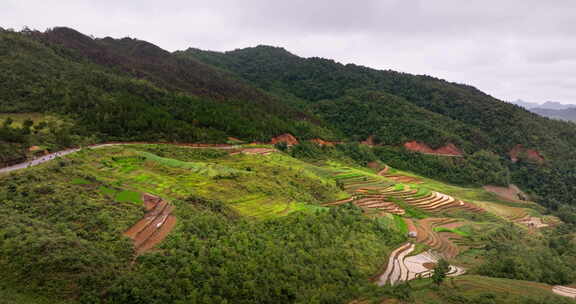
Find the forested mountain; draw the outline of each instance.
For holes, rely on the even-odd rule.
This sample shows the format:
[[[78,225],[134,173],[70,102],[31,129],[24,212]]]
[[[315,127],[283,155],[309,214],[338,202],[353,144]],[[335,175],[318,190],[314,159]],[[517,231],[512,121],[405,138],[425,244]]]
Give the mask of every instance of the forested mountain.
[[[93,38],[68,28],[15,32],[0,29],[0,274],[0,301],[11,303],[378,303],[492,303],[496,304],[569,303],[576,292],[576,187],[576,124],[543,117],[492,97],[475,88],[431,77],[381,70],[319,58],[301,58],[280,47],[261,46],[220,53],[192,48],[172,53],[140,39]],[[63,149],[107,142],[117,142],[49,154]],[[226,145],[188,145],[192,143],[230,143]]]
[[[419,76],[391,71],[376,70],[351,64],[345,65],[323,58],[301,58],[281,48],[262,46],[221,53],[192,49],[171,53],[147,42],[135,39],[92,38],[69,28],[56,28],[45,31],[0,32],[0,66],[4,72],[0,75],[0,113],[35,112],[57,114],[68,123],[52,128],[52,139],[39,133],[34,125],[18,128],[4,125],[1,146],[4,164],[20,158],[31,144],[45,145],[54,150],[82,142],[131,141],[225,142],[230,135],[246,141],[267,141],[280,134],[289,133],[302,140],[320,138],[325,140],[358,142],[371,137],[376,144],[403,154],[402,144],[414,141],[429,145],[432,149],[452,144],[467,155],[478,153],[496,153],[497,158],[484,158],[494,160],[511,169],[513,181],[543,195],[572,182],[575,174],[565,174],[568,161],[575,159],[576,129],[573,124],[544,118],[519,107],[496,99],[470,86],[452,83],[428,76]],[[470,175],[457,170],[470,167],[466,160],[441,161],[433,165],[422,161],[422,168],[409,168],[421,172],[430,172],[429,166],[441,166],[442,178],[451,182],[461,181],[456,176]],[[546,203],[555,205],[574,201],[568,190],[544,196],[555,201]]]
[[[469,145],[470,150],[488,149],[502,153],[509,151],[518,143],[528,148],[536,148],[550,158],[566,156],[575,144],[576,129],[568,125],[540,117],[521,108],[498,100],[472,87],[448,82],[428,76],[418,76],[390,71],[381,71],[351,64],[345,65],[330,60],[319,58],[300,58],[281,48],[261,46],[222,53],[201,51],[197,49],[190,49],[178,54],[183,57],[192,57],[234,72],[267,90],[289,94],[308,102],[313,110],[316,103],[322,101],[323,107],[345,96],[351,96],[350,92],[355,90],[381,92],[394,95],[416,106],[444,116],[446,127],[441,124],[444,134],[433,132],[435,136],[423,135],[420,139],[434,146],[438,146],[450,141]],[[375,132],[376,140],[387,144],[398,144],[384,133]],[[418,125],[418,120],[405,120],[404,125],[416,124],[420,130],[427,130]],[[361,121],[365,115],[359,113],[354,119]],[[333,119],[335,127],[346,128]],[[395,125],[384,128],[389,132]],[[360,102],[364,102],[367,98],[360,98]],[[321,117],[324,111],[317,111]]]
[[[183,58],[194,58],[232,72],[265,90],[283,96],[290,96],[298,99],[311,111],[351,138],[358,139],[373,134],[376,142],[386,145],[399,145],[408,140],[419,140],[435,148],[452,142],[469,154],[484,150],[499,155],[512,172],[512,181],[543,196],[541,203],[554,208],[567,203],[576,205],[573,193],[576,182],[576,170],[574,165],[576,141],[576,127],[571,123],[554,120],[540,116],[521,107],[498,100],[473,87],[449,82],[428,76],[419,76],[391,71],[376,70],[351,64],[344,65],[331,60],[319,58],[300,58],[282,48],[266,46],[260,46],[222,53],[192,49],[176,53]],[[416,161],[413,157],[399,157],[412,160],[402,164],[418,172],[447,172],[442,177],[458,184],[461,176],[469,175],[460,170],[466,166],[461,161],[433,160]],[[536,165],[535,161],[545,161]]]
[[[201,142],[225,142],[228,135],[248,140],[268,141],[271,137],[284,133],[289,133],[306,138],[334,136],[329,130],[322,128],[319,120],[281,100],[211,67],[193,60],[179,58],[149,43],[132,39],[94,39],[67,28],[55,28],[44,33],[33,31],[14,32],[0,31],[0,113],[18,113],[29,112],[54,113],[70,119],[74,126],[60,133],[59,138],[75,136],[98,141],[121,140]],[[28,142],[23,138],[28,131],[4,128],[1,145],[3,162],[21,157],[23,148],[14,144]],[[50,143],[52,149],[63,148],[67,143],[58,144]],[[34,144],[49,144],[41,141]]]

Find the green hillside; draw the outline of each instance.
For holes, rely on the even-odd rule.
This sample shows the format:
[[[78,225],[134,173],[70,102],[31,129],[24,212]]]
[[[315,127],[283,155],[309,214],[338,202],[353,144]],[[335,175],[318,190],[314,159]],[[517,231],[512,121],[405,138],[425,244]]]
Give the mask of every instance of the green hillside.
[[[356,140],[362,140],[372,134],[376,143],[395,146],[414,140],[429,144],[433,148],[452,143],[469,154],[484,150],[499,155],[504,165],[510,169],[512,182],[518,184],[540,196],[541,203],[555,210],[562,209],[558,214],[567,214],[574,211],[563,209],[562,204],[576,205],[571,186],[576,184],[575,158],[576,130],[574,124],[544,118],[515,105],[500,101],[472,87],[453,83],[427,76],[419,76],[391,71],[376,70],[351,64],[345,65],[327,59],[298,57],[281,48],[265,46],[260,46],[222,53],[190,49],[176,54],[184,58],[194,58],[232,72],[261,88],[280,96],[289,96],[300,101],[305,109],[309,109],[339,131]],[[463,165],[441,164],[439,169],[438,160],[408,156],[413,159],[419,158],[419,164],[403,164],[403,168],[427,174],[432,169],[455,172],[441,177],[446,181],[457,182],[457,176],[467,175],[457,171]],[[534,164],[526,149],[533,149],[543,157],[546,168]],[[520,162],[512,164],[509,153],[519,143],[525,150],[519,154]],[[395,158],[406,158],[404,151],[397,151]]]
[[[387,174],[377,174],[381,169],[360,166],[349,158],[338,157],[313,163],[296,159],[282,152],[255,154],[252,146],[229,149],[201,149],[168,145],[131,144],[86,149],[59,159],[0,178],[0,269],[4,275],[0,291],[11,295],[15,303],[44,303],[44,298],[56,301],[118,303],[156,303],[178,301],[197,303],[311,303],[346,303],[353,300],[413,299],[418,303],[436,303],[418,300],[432,292],[432,299],[449,299],[495,297],[497,303],[525,303],[520,296],[504,294],[493,283],[498,279],[463,276],[449,281],[440,292],[426,279],[412,282],[409,291],[402,287],[378,287],[371,282],[385,267],[387,256],[406,239],[406,222],[410,221],[442,242],[423,241],[416,253],[431,249],[453,256],[449,262],[464,267],[472,274],[553,284],[569,284],[576,281],[573,259],[576,247],[564,225],[532,233],[517,220],[527,215],[542,217],[543,209],[536,204],[506,202],[480,188],[463,188],[391,168]],[[124,235],[145,213],[142,203],[142,195],[155,195],[169,202],[177,223],[164,240],[148,252],[134,252],[131,240]],[[394,215],[361,205],[363,189],[371,189],[368,193],[389,193],[388,201],[405,213]],[[429,206],[426,198],[437,191],[467,201],[465,208],[454,202],[440,212]],[[534,299],[552,299],[551,287],[542,283],[542,290],[526,297]],[[444,223],[459,223],[459,228],[440,228]],[[411,177],[405,182],[397,182],[398,176]],[[457,232],[456,239],[442,239]],[[414,193],[396,196],[395,191]],[[427,231],[430,222],[438,228]],[[450,283],[458,289],[447,289]]]
[[[330,131],[314,125],[317,121],[256,89],[247,86],[210,67],[200,63],[180,64],[177,58],[158,48],[140,41],[124,40],[116,42],[122,45],[133,43],[135,48],[116,47],[109,39],[96,40],[69,29],[56,29],[47,33],[33,32],[0,32],[0,66],[3,71],[0,76],[0,113],[43,113],[69,120],[69,124],[51,129],[57,140],[50,140],[34,135],[34,130],[20,126],[5,126],[1,131],[0,147],[4,152],[1,159],[6,163],[22,157],[27,145],[47,145],[54,150],[80,143],[123,140],[129,141],[225,142],[228,136],[240,137],[244,140],[268,141],[272,137],[284,133],[313,137],[330,137]],[[128,51],[133,49],[143,52],[150,48],[148,57],[141,58]],[[105,58],[98,61],[83,53],[87,49]],[[180,70],[179,74],[161,68],[175,66]],[[188,86],[166,86],[166,82],[176,85],[184,83]],[[179,77],[179,82],[170,77],[175,74]],[[148,63],[140,65],[137,60]],[[205,81],[195,80],[200,77]]]
[[[0,173],[0,303],[373,303],[575,303],[554,293],[576,292],[576,125],[549,119],[496,99],[475,88],[430,77],[337,63],[328,59],[299,57],[281,48],[262,46],[221,53],[194,49],[171,53],[139,39],[94,38],[68,28],[17,32],[0,30],[0,168],[24,162],[20,170]],[[79,151],[32,166],[24,161],[77,146]],[[272,137],[294,135],[296,142],[270,144]],[[521,191],[513,200],[500,192]],[[422,153],[409,149],[420,146]]]
[[[308,103],[312,107],[319,101],[327,103],[349,95],[355,90],[383,92],[394,95],[411,103],[416,106],[441,115],[445,117],[446,133],[455,138],[434,136],[422,137],[405,136],[409,139],[422,140],[434,146],[445,145],[445,139],[452,140],[465,139],[471,146],[462,148],[488,149],[501,153],[507,152],[517,144],[543,151],[548,158],[565,157],[575,143],[573,125],[553,121],[543,118],[514,105],[500,101],[472,87],[448,82],[428,76],[418,76],[390,71],[383,71],[350,64],[344,65],[327,59],[317,58],[300,58],[281,48],[262,46],[221,53],[204,51],[193,49],[177,53],[183,57],[191,57],[223,68],[233,72],[266,90],[292,95]],[[401,129],[405,124],[420,128],[425,132],[429,129],[418,124],[416,118],[407,118],[404,124],[394,125],[381,125],[387,132],[404,134]],[[377,140],[387,144],[401,144],[382,130],[376,129],[374,134]],[[344,128],[345,122],[332,118],[335,127]],[[371,95],[356,97],[362,102],[370,102]],[[353,117],[358,121],[362,121],[366,115],[361,112]],[[452,121],[463,123],[451,128]],[[384,99],[380,103],[392,103]],[[317,110],[321,116],[324,111]]]

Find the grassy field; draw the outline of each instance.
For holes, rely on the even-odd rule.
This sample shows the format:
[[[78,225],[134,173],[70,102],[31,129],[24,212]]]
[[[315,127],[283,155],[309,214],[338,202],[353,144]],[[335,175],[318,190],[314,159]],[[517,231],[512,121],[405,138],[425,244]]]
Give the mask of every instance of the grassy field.
[[[483,303],[506,304],[535,303],[572,303],[574,302],[566,298],[557,296],[552,293],[549,285],[534,282],[503,279],[472,275],[467,275],[454,278],[449,278],[439,289],[432,285],[431,281],[423,280],[413,282],[411,285],[414,290],[411,295],[413,303],[422,304]]]
[[[116,146],[86,150],[69,157],[78,163],[77,170],[78,177],[75,181],[94,180],[110,185],[100,190],[104,193],[114,196],[116,201],[141,202],[138,198],[141,193],[150,193],[168,199],[183,199],[192,195],[225,202],[242,215],[258,219],[264,219],[282,216],[298,211],[310,210],[307,206],[348,197],[346,193],[338,189],[335,180],[331,178],[333,170],[329,168],[324,168],[300,161],[280,153],[274,153],[270,155],[247,155],[243,154],[229,155],[220,151],[205,149],[194,149],[183,147],[173,147],[167,148],[160,145],[132,145],[120,147]]]

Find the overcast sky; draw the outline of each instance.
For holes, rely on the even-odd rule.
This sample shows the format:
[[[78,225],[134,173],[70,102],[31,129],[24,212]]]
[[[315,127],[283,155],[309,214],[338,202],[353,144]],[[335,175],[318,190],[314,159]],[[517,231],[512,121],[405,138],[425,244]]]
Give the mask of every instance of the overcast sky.
[[[281,46],[300,56],[330,58],[343,63],[354,63],[380,69],[390,69],[417,74],[425,74],[472,85],[500,99],[509,101],[519,99],[535,102],[551,100],[576,104],[576,0],[301,0],[280,1],[274,0],[153,0],[2,0],[0,7],[0,27],[20,29],[24,26],[41,30],[56,26],[67,26],[97,37],[111,36],[118,38],[127,36],[148,41],[170,51],[192,47],[222,51],[262,44]]]

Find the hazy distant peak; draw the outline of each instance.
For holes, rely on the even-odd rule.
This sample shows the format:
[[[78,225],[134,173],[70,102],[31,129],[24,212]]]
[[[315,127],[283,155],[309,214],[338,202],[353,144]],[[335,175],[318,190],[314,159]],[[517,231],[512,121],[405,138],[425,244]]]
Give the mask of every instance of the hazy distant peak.
[[[576,105],[570,104],[563,104],[559,102],[552,101],[548,101],[539,106],[539,108],[550,109],[561,110],[565,109],[572,108],[576,107]]]
[[[576,105],[570,104],[564,104],[559,102],[553,101],[547,101],[543,103],[539,103],[527,102],[523,100],[519,99],[517,100],[510,103],[512,103],[525,108],[528,109],[533,109],[537,108],[539,109],[543,109],[562,110],[572,108],[576,108]]]

